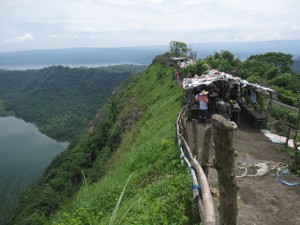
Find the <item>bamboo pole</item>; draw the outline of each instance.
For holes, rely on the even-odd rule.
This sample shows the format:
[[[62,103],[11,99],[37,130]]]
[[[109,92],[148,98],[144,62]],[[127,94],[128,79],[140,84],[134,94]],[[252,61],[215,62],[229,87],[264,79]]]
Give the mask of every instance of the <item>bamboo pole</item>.
[[[210,126],[205,129],[203,145],[202,151],[201,164],[201,165],[206,176],[208,179],[209,167],[208,168],[209,161],[209,152],[211,141],[212,131],[211,126]]]
[[[207,225],[214,225],[216,224],[216,220],[213,202],[212,197],[208,183],[207,178],[200,165],[197,160],[193,157],[192,153],[187,143],[183,138],[182,141],[185,146],[190,159],[192,160],[192,163],[198,175],[198,177],[200,181],[202,197],[203,208],[204,212],[204,224]]]
[[[200,194],[198,189],[197,188],[193,188],[193,198],[197,205],[199,210],[200,218],[201,216],[201,221],[204,221],[205,219],[204,212],[204,207],[202,203],[201,199],[199,195]],[[198,182],[196,174],[194,169],[193,169],[191,164],[185,156],[183,151],[182,147],[180,147],[181,153],[181,158],[183,158],[188,166],[190,170],[192,178],[193,186],[193,187],[197,187],[198,186]]]
[[[233,128],[230,122],[223,117],[217,114],[212,116],[212,125],[213,136],[215,148],[215,168],[217,169],[218,177],[218,182],[220,193],[220,203],[218,209],[219,211],[220,225],[236,225],[238,208],[237,207],[237,184],[235,172],[235,153],[233,147]]]
[[[183,149],[182,148],[182,144],[184,145],[187,150],[189,156],[193,163],[195,170],[193,170],[191,164],[188,164],[192,175],[193,182],[194,186],[198,184],[197,177],[195,173],[195,171],[196,170],[198,176],[200,180],[202,199],[202,201],[199,195],[197,196],[196,190],[199,194],[199,190],[193,188],[193,192],[194,198],[197,203],[200,215],[204,224],[205,225],[216,225],[216,220],[213,203],[211,194],[207,180],[207,179],[201,167],[198,162],[193,156],[191,151],[186,141],[183,136],[180,132],[180,128],[181,128],[183,115],[185,114],[187,110],[187,106],[186,106],[181,109],[181,110],[177,118],[176,125],[177,132],[178,144],[180,147],[181,152],[181,156],[185,159],[186,163],[188,163],[188,161],[184,155]]]
[[[177,136],[178,146],[182,145],[181,144],[181,140],[182,132],[181,133],[180,128],[181,120],[182,116],[186,111],[187,106],[184,106],[180,111],[176,121],[176,126]]]
[[[186,129],[186,118],[185,120],[184,115],[181,116],[181,121],[180,119],[182,128],[183,135],[186,140],[188,140],[188,137]]]

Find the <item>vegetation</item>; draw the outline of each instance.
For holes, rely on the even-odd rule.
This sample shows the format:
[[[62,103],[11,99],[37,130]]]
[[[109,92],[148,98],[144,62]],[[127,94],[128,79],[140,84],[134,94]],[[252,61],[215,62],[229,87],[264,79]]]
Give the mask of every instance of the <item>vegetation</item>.
[[[114,211],[114,222],[125,224],[193,224],[199,221],[192,199],[191,183],[187,167],[181,167],[178,147],[175,141],[174,122],[180,109],[181,87],[173,83],[173,70],[156,63],[151,66],[145,73],[135,76],[117,93],[113,96],[101,111],[95,122],[95,129],[84,137],[78,143],[61,154],[54,160],[38,183],[24,194],[9,224],[108,224],[111,220]],[[123,192],[127,178],[132,175]],[[120,196],[122,197],[118,204],[117,210],[114,210]]]
[[[78,137],[81,132],[86,128],[99,109],[117,86],[138,71],[142,71],[145,67],[132,65],[121,65],[119,66],[114,66],[95,68],[72,68],[60,66],[54,66],[39,70],[16,71],[0,70],[0,115],[14,115],[23,119],[26,121],[35,123],[39,128],[43,132],[54,139],[62,141],[71,141],[74,137]]]
[[[92,124],[92,130],[70,146],[67,150],[55,158],[37,183],[23,194],[8,224],[25,225],[40,224],[199,224],[199,219],[192,199],[191,184],[188,169],[180,166],[179,152],[176,140],[174,124],[181,105],[182,88],[173,81],[174,69],[164,67],[170,55],[186,54],[185,45],[175,42],[171,42],[175,50],[155,58],[149,68],[144,72],[133,77],[119,90],[113,95],[100,111]],[[249,80],[258,80],[279,89],[292,87],[290,79],[294,78],[295,82],[299,82],[299,77],[282,64],[275,64],[270,60],[271,56],[266,57],[260,56],[244,62],[238,61],[229,51],[222,51],[197,62],[195,66],[188,69],[196,71],[203,71],[208,66],[239,75]],[[0,112],[5,106],[9,110],[6,99],[2,97],[5,101],[0,102]],[[296,95],[295,90],[290,90],[292,94]]]
[[[182,56],[186,56],[186,54],[188,51],[189,50],[186,43],[178,41],[171,41],[170,44],[170,54],[173,56],[177,57]]]
[[[217,52],[213,55],[206,57],[202,65],[207,65],[211,68],[214,68],[240,77],[247,80],[252,83],[256,83],[270,87],[279,93],[277,100],[288,105],[293,106],[298,108],[299,106],[298,98],[300,97],[300,76],[292,70],[293,60],[291,55],[278,52],[270,52],[265,54],[251,55],[247,60],[243,62],[235,58],[231,52],[222,50],[221,53]],[[286,122],[293,125],[296,125],[298,121],[298,113],[294,110],[280,106],[273,105],[270,110],[270,114],[269,115],[278,120]],[[300,155],[294,150],[294,156],[291,165],[291,170],[299,174],[300,159]],[[257,98],[260,109],[267,110],[266,97],[261,94],[258,94]],[[193,67],[191,66],[185,69],[190,72],[193,71]],[[288,130],[283,129],[285,133]]]
[[[233,74],[237,74],[239,73],[239,69],[241,65],[241,61],[239,59],[235,58],[233,54],[231,52],[222,50],[220,53],[216,52],[215,53],[214,55],[211,55],[205,58],[205,60],[210,67],[214,69],[217,69],[221,71]]]

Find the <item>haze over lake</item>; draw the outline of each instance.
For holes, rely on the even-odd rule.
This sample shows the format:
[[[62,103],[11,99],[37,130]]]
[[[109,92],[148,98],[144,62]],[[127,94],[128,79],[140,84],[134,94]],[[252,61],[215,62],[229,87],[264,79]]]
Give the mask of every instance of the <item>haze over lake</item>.
[[[0,184],[9,189],[15,179],[18,177],[26,184],[30,184],[40,176],[45,168],[49,165],[52,159],[62,151],[68,147],[68,143],[58,142],[41,133],[34,125],[13,117],[0,117]],[[0,201],[1,199],[1,192],[0,194]]]

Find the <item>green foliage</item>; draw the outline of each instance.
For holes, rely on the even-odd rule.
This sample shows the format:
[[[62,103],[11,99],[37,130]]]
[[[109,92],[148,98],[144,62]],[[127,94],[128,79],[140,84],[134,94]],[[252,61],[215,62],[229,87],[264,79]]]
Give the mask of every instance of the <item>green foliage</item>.
[[[171,41],[170,44],[170,52],[172,56],[176,56],[177,57],[182,56],[186,56],[187,51],[188,53],[188,48],[186,43],[178,41]]]
[[[291,79],[291,74],[289,73],[284,73],[280,75],[269,81],[269,83],[275,85],[279,87],[284,87],[288,86],[289,83]]]
[[[217,69],[221,71],[229,73],[234,74],[238,73],[241,62],[239,59],[235,58],[233,54],[229,51],[225,51],[223,50],[219,53],[220,52],[215,52],[214,55],[211,55],[205,58],[205,60],[210,67],[210,68]]]
[[[250,82],[269,86],[280,93],[278,99],[282,102],[289,105],[297,107],[298,105],[297,100],[300,84],[300,76],[293,73],[290,67],[293,63],[292,56],[288,54],[272,52],[267,53],[259,55],[253,55],[249,57],[246,61],[241,64],[240,76]]]
[[[99,109],[117,86],[130,77],[135,72],[143,70],[144,66],[124,65],[119,66],[114,66],[95,68],[72,68],[60,66],[54,66],[40,70],[12,71],[0,70],[0,97],[2,100],[0,103],[0,112],[3,116],[3,109],[6,112],[13,112],[16,116],[21,118],[26,121],[35,123],[43,133],[57,140],[66,141],[71,141],[74,137],[78,137],[94,117]]]
[[[10,224],[35,224],[109,224],[116,205],[118,209],[114,214],[114,224],[199,224],[199,219],[196,207],[193,202],[190,177],[188,169],[180,165],[179,153],[174,130],[174,126],[181,102],[182,88],[172,80],[174,73],[173,69],[165,67],[165,60],[169,56],[159,58],[144,72],[133,77],[114,95],[109,100],[101,110],[98,116],[92,124],[94,129],[80,139],[54,160],[38,183],[24,194],[17,209],[16,209]],[[233,58],[226,51],[207,59],[212,63],[220,62],[222,66],[230,71],[238,71],[238,66],[241,62]],[[277,70],[271,70],[264,76],[253,73],[249,61],[248,68],[244,68],[248,75],[263,81],[277,74]],[[292,123],[294,116],[288,116],[291,112],[283,111],[279,113]],[[134,171],[134,174],[124,190],[124,185],[127,179]],[[259,106],[266,107],[263,97]],[[204,65],[204,61],[200,61],[199,65]],[[83,170],[86,180],[82,176]],[[120,192],[122,197],[120,201]]]
[[[24,220],[28,221],[32,224],[39,224],[40,219],[48,220],[42,224],[108,224],[126,180],[135,171],[123,194],[115,216],[115,224],[181,224],[195,224],[199,220],[192,196],[190,176],[187,168],[180,167],[179,150],[175,142],[174,125],[180,107],[181,87],[177,85],[169,78],[173,76],[173,70],[157,63],[153,65],[142,74],[138,74],[126,82],[126,86],[118,91],[101,110],[99,115],[94,123],[94,130],[82,138],[75,144],[55,159],[45,173],[43,177],[35,187],[24,194],[10,224],[22,224]],[[39,219],[31,214],[38,209],[41,213]],[[82,170],[87,178],[85,182],[82,177]],[[158,81],[157,74],[163,74]]]
[[[8,111],[6,108],[6,105],[4,100],[2,99],[0,99],[0,115],[1,117],[10,116],[14,116],[14,113],[12,111]]]
[[[283,103],[296,107],[298,106],[298,103],[297,98],[284,94],[282,94],[278,96],[278,99]]]
[[[205,72],[208,68],[208,67],[205,61],[200,59],[198,60],[197,60],[195,64],[191,65],[188,68],[187,66],[187,71],[183,74],[187,74],[189,72],[192,74],[196,74],[200,75],[204,73],[205,73]]]
[[[291,71],[290,67],[293,63],[292,55],[279,52],[269,52],[265,54],[253,55],[252,55],[246,60],[253,62],[259,61],[261,62],[265,62],[279,69],[279,73],[290,73]]]
[[[288,108],[283,107],[273,104],[273,105],[270,109],[270,115],[275,118],[283,120],[288,122],[292,124],[297,124],[297,120],[298,116],[297,112]],[[279,118],[278,117],[279,115]]]
[[[260,77],[255,75],[252,75],[248,77],[247,80],[248,81],[251,83],[253,83],[264,84],[265,82],[265,80],[264,79]]]

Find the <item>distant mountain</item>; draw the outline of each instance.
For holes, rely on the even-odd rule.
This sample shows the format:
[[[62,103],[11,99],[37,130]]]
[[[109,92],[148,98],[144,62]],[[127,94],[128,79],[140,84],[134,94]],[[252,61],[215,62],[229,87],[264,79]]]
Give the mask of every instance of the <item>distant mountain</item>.
[[[154,57],[164,51],[159,48],[144,47],[146,48],[72,48],[64,49],[42,50],[36,50],[4,53],[0,53],[0,68],[9,69],[16,69],[39,68],[47,67],[53,65],[65,65],[73,67],[85,66],[90,67],[95,67],[104,65],[125,64],[149,64]]]
[[[37,50],[0,53],[0,68],[9,69],[43,68],[53,65],[61,65],[73,67],[85,66],[88,67],[97,67],[97,66],[132,63],[137,64],[150,64],[156,55],[164,53],[169,50],[169,46],[165,45],[166,46],[149,46],[135,47],[113,48],[69,48],[65,49]],[[243,61],[251,55],[256,54],[262,54],[268,52],[281,52],[291,54],[296,58],[300,56],[300,40],[290,40],[288,41],[277,41],[255,42],[229,42],[207,43],[199,43],[189,44],[187,45],[197,52],[197,58],[203,58],[216,52],[223,50],[228,50]]]
[[[250,55],[259,54],[263,54],[269,52],[281,52],[293,55],[295,58],[300,56],[300,40],[290,40],[288,41],[277,41],[255,42],[239,42],[207,43],[203,43],[191,44],[192,49],[196,50],[198,54],[196,55],[200,58],[206,57],[206,56],[222,50],[228,50],[234,54],[234,55],[242,60],[246,60]]]

